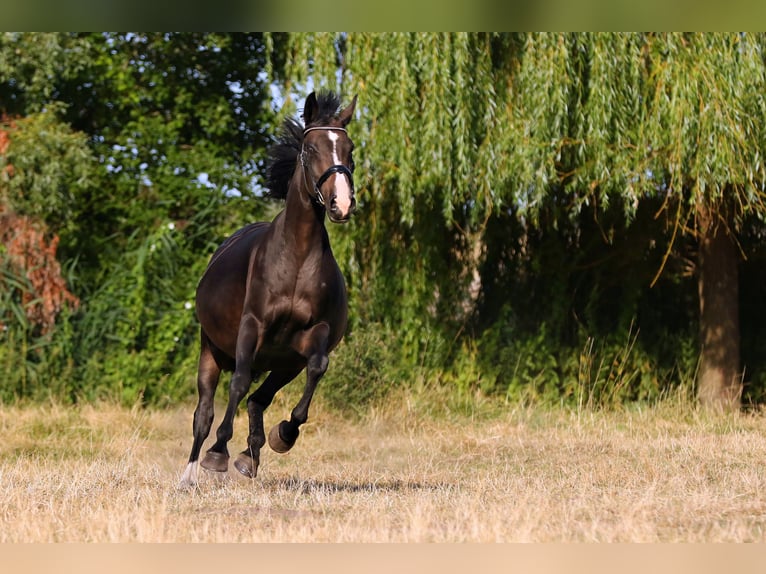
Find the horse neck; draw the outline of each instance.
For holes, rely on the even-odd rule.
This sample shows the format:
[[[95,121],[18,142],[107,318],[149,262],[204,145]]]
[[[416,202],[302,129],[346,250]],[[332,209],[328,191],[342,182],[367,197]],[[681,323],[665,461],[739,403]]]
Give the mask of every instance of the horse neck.
[[[321,248],[324,242],[323,238],[326,233],[324,209],[319,209],[312,200],[301,169],[297,169],[289,187],[286,202],[283,219],[283,233],[285,242],[293,245],[298,253],[307,253],[314,248]]]

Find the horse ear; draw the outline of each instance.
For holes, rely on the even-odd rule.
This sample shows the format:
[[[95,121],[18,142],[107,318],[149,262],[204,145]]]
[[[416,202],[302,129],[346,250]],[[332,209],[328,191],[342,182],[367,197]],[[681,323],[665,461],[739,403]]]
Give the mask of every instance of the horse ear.
[[[351,121],[357,101],[357,96],[355,95],[350,104],[344,109],[339,113],[339,118],[343,127],[344,127]]]
[[[307,127],[314,120],[317,112],[318,106],[316,97],[315,92],[311,92],[306,99],[303,112],[304,123]]]

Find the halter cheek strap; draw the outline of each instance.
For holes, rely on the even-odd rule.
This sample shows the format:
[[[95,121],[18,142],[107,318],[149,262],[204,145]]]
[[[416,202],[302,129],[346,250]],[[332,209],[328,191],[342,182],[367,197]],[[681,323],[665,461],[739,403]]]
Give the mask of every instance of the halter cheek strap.
[[[353,176],[350,169],[344,165],[340,164],[334,164],[327,169],[314,184],[316,198],[320,205],[325,205],[325,201],[321,189],[322,186],[330,176],[336,173],[344,174],[348,179],[353,194],[354,186]],[[304,138],[309,132],[317,130],[327,130],[347,132],[344,128],[323,126],[311,127],[304,130]],[[305,169],[307,165],[304,148],[301,148],[300,159],[302,167]]]

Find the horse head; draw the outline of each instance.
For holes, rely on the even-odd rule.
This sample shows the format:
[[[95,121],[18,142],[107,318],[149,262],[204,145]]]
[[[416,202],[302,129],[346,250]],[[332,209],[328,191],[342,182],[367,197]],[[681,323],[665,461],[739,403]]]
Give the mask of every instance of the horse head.
[[[356,95],[348,106],[335,115],[326,117],[319,108],[315,94],[312,92],[306,99],[303,115],[305,124],[300,155],[300,161],[306,178],[307,186],[314,201],[323,206],[332,222],[341,223],[348,221],[356,206],[353,177],[354,164],[352,157],[354,145],[345,128],[351,120],[357,100]]]

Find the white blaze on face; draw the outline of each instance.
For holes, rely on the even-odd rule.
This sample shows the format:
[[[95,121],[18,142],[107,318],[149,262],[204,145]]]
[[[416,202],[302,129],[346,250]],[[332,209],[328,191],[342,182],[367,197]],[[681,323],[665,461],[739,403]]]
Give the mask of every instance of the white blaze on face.
[[[336,173],[334,178],[336,201],[336,205],[341,214],[345,215],[349,212],[351,205],[351,200],[352,192],[348,178],[344,175]],[[338,134],[330,130],[327,133],[333,145],[332,157],[334,165],[342,165],[337,152],[337,143],[339,138]]]

